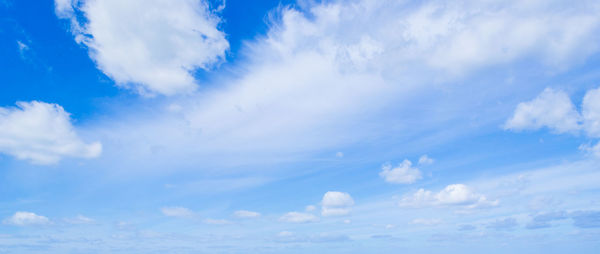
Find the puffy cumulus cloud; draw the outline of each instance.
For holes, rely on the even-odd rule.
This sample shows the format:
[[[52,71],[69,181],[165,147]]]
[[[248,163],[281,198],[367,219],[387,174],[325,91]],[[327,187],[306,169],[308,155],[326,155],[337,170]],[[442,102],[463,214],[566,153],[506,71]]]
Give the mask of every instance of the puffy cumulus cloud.
[[[224,33],[217,28],[221,20],[212,13],[206,0],[188,0],[180,1],[158,0],[135,0],[129,1],[109,0],[105,1],[83,0],[55,0],[55,12],[58,17],[71,20],[71,29],[77,42],[88,47],[90,56],[96,63],[99,69],[114,80],[118,85],[134,89],[145,94],[159,93],[167,95],[190,92],[196,88],[195,80],[192,73],[197,68],[207,69],[222,60],[229,45]],[[77,13],[82,13],[84,17],[79,17]]]
[[[382,170],[379,174],[385,181],[390,183],[405,184],[409,184],[413,183],[422,178],[421,171],[417,168],[412,167],[412,163],[406,159],[396,167],[392,167],[390,163],[382,165]]]
[[[321,212],[322,216],[340,216],[349,214],[353,205],[354,205],[354,201],[351,196],[347,193],[334,191],[330,191],[325,193],[323,197],[321,202],[322,208]]]
[[[517,107],[512,117],[505,123],[505,128],[512,130],[535,129],[546,127],[558,133],[570,132],[573,133],[583,132],[590,138],[600,138],[600,88],[592,89],[586,92],[581,107],[581,113],[578,112],[566,93],[562,91],[557,91],[547,87],[539,96],[531,101],[520,103]],[[600,144],[593,145],[587,144],[582,144],[579,149],[600,157]]]
[[[572,132],[579,130],[580,126],[579,124],[581,117],[575,108],[568,95],[564,92],[555,90],[547,87],[538,97],[528,102],[523,102],[518,105],[512,117],[505,123],[505,128],[512,130],[538,129],[546,127],[559,133]]]
[[[161,208],[161,213],[162,211],[163,215],[170,217],[189,217],[193,215],[194,213],[190,210],[188,208],[182,207],[165,207]]]
[[[412,195],[408,195],[402,198],[399,204],[402,207],[413,207],[417,208],[422,207],[456,206],[469,209],[496,206],[500,202],[497,200],[492,201],[488,200],[486,196],[476,193],[464,184],[453,184],[448,186],[436,193],[424,189],[420,189]]]
[[[306,223],[315,222],[319,221],[319,218],[312,214],[307,213],[295,212],[288,212],[279,218],[279,221],[283,222],[298,223]]]
[[[257,218],[261,216],[261,214],[257,212],[250,211],[244,210],[239,210],[234,212],[234,216],[238,218]]]
[[[36,164],[50,164],[57,163],[61,158],[66,157],[93,158],[99,156],[102,150],[102,146],[99,142],[89,143],[89,144],[82,141],[75,131],[68,113],[60,105],[34,101],[30,102],[18,102],[16,107],[0,107],[0,152],[11,155],[22,160],[27,160]]]
[[[584,123],[584,128],[588,135],[588,136],[598,138],[600,137],[600,88],[596,88],[588,91],[584,97],[582,104],[582,115]]]
[[[47,217],[35,214],[36,213],[19,211],[20,212],[17,212],[12,216],[3,220],[3,223],[9,225],[21,226],[36,225],[45,225],[50,223],[50,221]]]

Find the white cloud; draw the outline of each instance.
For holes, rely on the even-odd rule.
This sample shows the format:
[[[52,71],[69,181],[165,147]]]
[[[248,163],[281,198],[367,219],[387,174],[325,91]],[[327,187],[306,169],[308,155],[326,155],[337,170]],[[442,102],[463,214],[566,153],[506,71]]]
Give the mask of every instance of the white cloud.
[[[165,216],[174,217],[189,217],[193,215],[193,212],[187,208],[183,207],[163,207],[162,209],[161,207],[161,211]]]
[[[582,114],[584,122],[584,128],[588,136],[598,138],[600,137],[600,88],[596,88],[588,91],[584,97],[582,104]]]
[[[279,218],[279,221],[285,222],[298,223],[304,223],[315,222],[319,221],[318,217],[312,214],[296,212],[289,212]]]
[[[239,154],[249,160],[290,158],[284,155],[321,152],[325,149],[337,149],[361,139],[388,135],[393,125],[395,135],[405,135],[423,128],[432,129],[445,125],[451,119],[460,119],[455,114],[472,113],[474,102],[487,103],[505,98],[516,91],[495,86],[492,93],[466,81],[463,89],[446,83],[463,77],[480,68],[505,66],[516,62],[535,65],[551,65],[548,71],[555,72],[594,53],[600,41],[597,25],[599,21],[597,4],[586,2],[564,5],[554,3],[511,1],[467,1],[450,5],[440,1],[426,1],[408,5],[401,1],[384,0],[378,1],[355,0],[350,4],[338,2],[306,3],[301,11],[291,8],[281,8],[271,16],[270,28],[266,35],[248,43],[241,52],[245,56],[234,68],[236,75],[220,77],[219,82],[191,97],[177,102],[178,112],[140,114],[136,112],[119,120],[135,118],[138,128],[123,127],[117,123],[106,128],[115,128],[114,143],[128,143],[127,151],[146,151],[146,147],[157,144],[168,148],[165,153],[186,158],[208,156],[220,153]],[[463,102],[430,100],[426,102],[419,100],[440,91],[440,83],[448,84],[444,89],[456,95],[478,90],[477,94],[470,93]],[[438,110],[440,115],[424,117],[413,109],[418,101]],[[477,123],[484,123],[497,115],[487,114]],[[382,115],[394,116],[383,120]]]
[[[257,212],[250,211],[244,210],[239,210],[234,212],[234,216],[240,218],[256,218],[261,216],[261,214]]]
[[[193,91],[196,87],[195,80],[191,72],[198,68],[207,69],[222,60],[229,45],[223,32],[218,29],[219,19],[209,10],[208,3],[204,0],[171,1],[167,0],[132,0],[128,1],[112,0],[97,1],[89,0],[55,0],[55,10],[57,17],[70,20],[76,41],[88,47],[90,56],[96,63],[99,69],[116,81],[118,85],[135,89],[142,93],[158,93],[169,95]],[[80,23],[81,18],[77,16],[75,9],[83,13],[86,23]]]
[[[102,150],[102,145],[98,142],[87,144],[82,141],[75,131],[70,119],[69,114],[60,106],[56,104],[51,104],[35,101],[30,102],[18,102],[16,108],[4,107],[0,107],[0,152],[8,154],[22,160],[28,160],[36,164],[51,164],[56,163],[63,157],[69,157],[92,158],[99,156]]]
[[[530,129],[535,130],[546,127],[558,133],[573,132],[580,129],[579,121],[581,117],[575,108],[567,94],[564,92],[555,90],[547,87],[539,96],[531,101],[520,103],[517,107],[512,117],[505,124],[505,129],[516,130],[523,130]]]
[[[498,205],[499,201],[498,200],[490,201],[484,195],[476,193],[464,184],[453,184],[436,193],[422,189],[420,189],[412,195],[408,195],[402,198],[402,200],[398,204],[403,207],[432,207],[455,206],[471,209],[472,208],[478,208],[494,206]]]
[[[442,220],[438,219],[428,219],[418,218],[411,221],[411,224],[422,225],[431,226],[438,225],[442,223]]]
[[[405,160],[393,169],[390,163],[382,165],[382,171],[378,174],[383,178],[384,178],[386,182],[392,183],[403,184],[409,184],[413,183],[422,178],[421,171],[417,168],[412,167],[412,163],[408,160]]]
[[[305,207],[305,211],[310,212],[314,211],[316,210],[316,206],[312,205],[309,205]]]
[[[324,194],[321,202],[322,208],[321,212],[322,216],[340,216],[349,214],[353,205],[354,205],[354,201],[351,196],[347,193],[334,191],[329,191]]]
[[[45,225],[50,223],[50,221],[47,217],[35,214],[35,213],[28,212],[24,212],[20,211],[21,212],[17,212],[12,216],[3,220],[3,223],[9,225],[21,226],[36,225]]]
[[[68,218],[64,219],[65,222],[71,224],[91,224],[95,222],[96,221],[92,219],[82,215],[77,215],[76,217],[72,218]]]
[[[419,159],[418,161],[419,165],[430,165],[434,163],[434,159],[433,159],[429,157],[427,156],[429,155],[422,155]]]

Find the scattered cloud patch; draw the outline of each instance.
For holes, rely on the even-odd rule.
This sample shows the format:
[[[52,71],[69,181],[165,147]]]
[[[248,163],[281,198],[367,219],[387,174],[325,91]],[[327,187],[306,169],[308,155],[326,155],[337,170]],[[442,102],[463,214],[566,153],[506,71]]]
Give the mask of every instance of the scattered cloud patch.
[[[337,152],[336,155],[337,158],[343,158],[344,157],[344,153],[342,152]]]
[[[311,212],[316,210],[316,206],[312,205],[309,205],[305,207],[305,211],[307,212]]]
[[[429,157],[427,156],[429,155],[423,155],[419,158],[418,163],[420,165],[430,165],[434,163],[434,159],[433,159]]]
[[[17,102],[17,107],[0,107],[0,152],[11,155],[22,160],[27,160],[35,164],[54,164],[60,161],[64,157],[92,158],[99,156],[102,150],[102,146],[99,142],[89,143],[83,142],[76,132],[74,127],[71,122],[70,115],[60,105],[34,101],[30,102]]]
[[[17,212],[12,216],[3,220],[3,224],[10,225],[18,226],[41,225],[45,225],[50,224],[50,220],[47,217],[35,214],[36,213],[19,211],[20,212]]]
[[[188,208],[182,207],[165,207],[161,208],[161,213],[162,211],[163,215],[170,217],[189,217],[193,216],[194,213],[190,210]]]
[[[388,163],[382,166],[382,170],[379,174],[386,182],[398,184],[409,184],[413,183],[422,178],[421,171],[417,168],[412,167],[412,163],[406,159],[396,167],[392,167],[392,165]]]
[[[250,211],[244,210],[239,210],[234,212],[234,216],[238,218],[257,218],[261,216],[261,214],[257,212]]]
[[[283,222],[298,223],[308,223],[315,222],[319,221],[319,218],[312,214],[307,213],[295,212],[288,212],[279,218],[279,221]]]
[[[203,0],[176,1],[156,0],[134,0],[130,1],[108,0],[104,1],[82,0],[55,0],[55,12],[58,17],[71,21],[71,29],[76,41],[89,49],[89,55],[96,63],[98,68],[114,80],[118,85],[136,90],[143,94],[152,94],[157,93],[167,95],[190,92],[196,89],[196,83],[192,73],[197,68],[207,69],[224,59],[225,53],[229,46],[224,34],[218,27],[221,21],[209,8],[207,1]],[[82,13],[83,17],[78,16]]]
[[[409,223],[411,224],[418,225],[433,226],[437,225],[442,224],[443,221],[439,219],[432,219],[416,218],[418,219],[414,219]]]
[[[321,212],[322,216],[341,216],[349,214],[353,205],[354,205],[354,201],[351,196],[347,193],[334,191],[330,191],[325,193],[323,197],[321,202],[322,208]]]
[[[301,235],[293,232],[287,231],[283,231],[278,233],[275,240],[276,242],[289,243],[318,243],[339,242],[348,241],[351,239],[347,235],[339,234],[322,233],[318,234],[306,235]]]
[[[533,217],[531,221],[526,226],[527,229],[538,229],[552,227],[551,222],[559,220],[567,219],[569,215],[565,212],[560,211],[562,212],[555,212],[545,213],[539,214]]]
[[[469,209],[496,206],[499,202],[498,200],[492,201],[488,200],[486,196],[475,192],[465,185],[461,184],[453,184],[448,186],[436,193],[422,189],[420,189],[416,192],[414,194],[403,197],[399,204],[402,207],[413,207],[417,208],[422,207],[432,207],[455,206]]]
[[[511,230],[515,229],[518,225],[517,220],[514,218],[505,218],[503,219],[499,219],[492,222],[487,225],[487,228],[497,230]]]
[[[573,221],[573,225],[580,228],[600,228],[600,211],[576,211],[578,212],[572,212],[571,217]]]
[[[95,223],[95,220],[92,219],[82,215],[76,215],[78,216],[71,218],[67,218],[63,220],[66,222],[66,223],[76,225],[91,224]]]
[[[565,92],[555,90],[547,87],[538,97],[528,102],[523,102],[518,105],[512,117],[505,123],[505,129],[514,130],[536,130],[545,127],[550,129],[558,133],[573,132],[577,131],[581,128],[579,124],[581,117],[575,108],[569,97]]]

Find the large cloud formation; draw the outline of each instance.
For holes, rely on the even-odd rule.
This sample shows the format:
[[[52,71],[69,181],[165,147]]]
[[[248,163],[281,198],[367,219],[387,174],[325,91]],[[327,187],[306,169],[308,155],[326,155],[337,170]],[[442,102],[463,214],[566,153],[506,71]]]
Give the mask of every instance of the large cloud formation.
[[[197,87],[192,72],[198,68],[207,69],[222,60],[229,45],[224,33],[217,28],[221,20],[211,12],[207,2],[203,0],[186,0],[180,1],[158,0],[105,0],[101,1],[87,0],[55,0],[55,11],[58,17],[71,20],[71,28],[77,42],[88,47],[90,56],[104,73],[116,81],[118,85],[134,89],[144,94],[158,93],[168,95],[191,92]],[[77,13],[83,13],[83,17],[79,17]]]
[[[92,158],[99,156],[102,150],[102,146],[99,142],[89,143],[89,144],[82,141],[75,131],[70,119],[69,114],[60,105],[34,101],[30,102],[18,102],[16,107],[0,107],[0,152],[11,155],[19,159],[28,160],[37,164],[51,164],[56,163],[63,157],[69,157]]]

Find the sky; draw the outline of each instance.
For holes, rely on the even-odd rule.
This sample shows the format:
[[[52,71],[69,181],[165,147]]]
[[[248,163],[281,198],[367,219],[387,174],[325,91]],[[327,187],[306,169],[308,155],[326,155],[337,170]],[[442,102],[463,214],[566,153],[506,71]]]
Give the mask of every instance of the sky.
[[[442,1],[366,0],[180,0],[56,0],[52,1],[0,0],[0,253],[474,253],[596,253],[600,246],[600,7],[599,1],[529,0]]]

